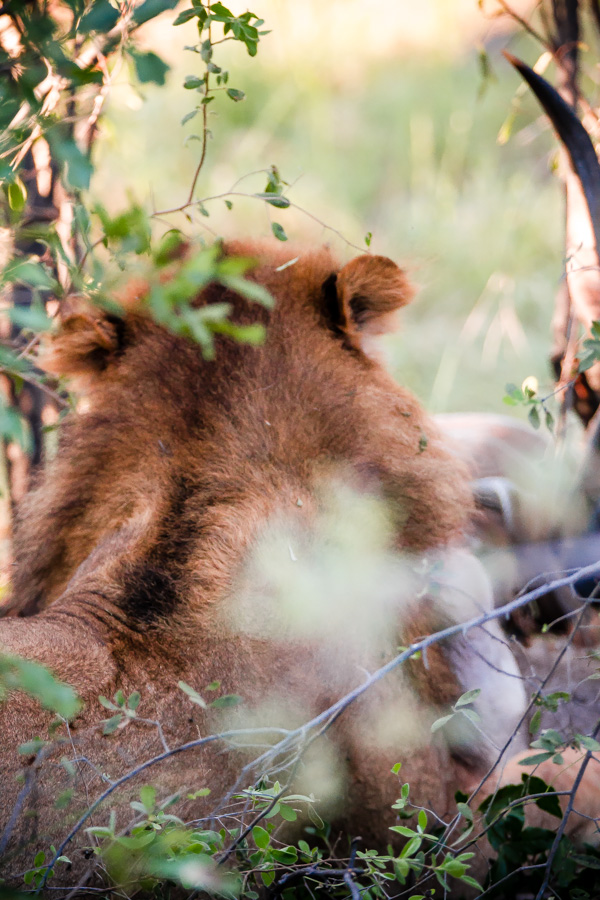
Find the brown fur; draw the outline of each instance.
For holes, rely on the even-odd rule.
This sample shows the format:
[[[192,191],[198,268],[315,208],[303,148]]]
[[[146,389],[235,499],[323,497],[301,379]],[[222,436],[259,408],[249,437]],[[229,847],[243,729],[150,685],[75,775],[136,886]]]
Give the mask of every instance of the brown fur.
[[[44,606],[61,594],[73,573],[101,539],[140,517],[150,519],[142,541],[147,558],[161,541],[160,531],[180,531],[195,544],[192,534],[203,534],[199,546],[191,546],[187,555],[196,573],[199,557],[210,567],[199,585],[180,559],[181,592],[203,608],[224,587],[243,546],[254,531],[250,523],[313,493],[314,481],[336,465],[351,463],[358,479],[374,480],[397,506],[399,546],[416,551],[445,544],[461,535],[470,510],[470,489],[413,396],[393,383],[389,376],[356,349],[344,347],[345,331],[359,332],[361,324],[347,322],[350,298],[358,296],[367,320],[404,303],[410,295],[404,276],[388,259],[363,257],[374,265],[354,260],[338,273],[344,322],[329,322],[321,287],[337,269],[326,251],[302,257],[296,264],[277,273],[276,267],[289,257],[281,251],[262,263],[253,276],[278,298],[273,314],[213,286],[199,302],[234,301],[236,322],[270,320],[266,347],[254,348],[219,339],[216,360],[205,363],[197,346],[169,333],[138,312],[121,322],[123,347],[117,350],[115,321],[79,316],[68,320],[46,363],[50,369],[84,378],[91,410],[65,426],[60,450],[42,485],[25,500],[17,533],[14,591],[18,603],[30,611]],[[243,507],[251,517],[240,533],[239,510]],[[233,246],[234,253],[254,254],[256,247]],[[418,445],[424,433],[429,441],[423,453]]]
[[[358,663],[373,669],[394,651],[400,637],[391,623],[385,648],[350,659],[342,635],[323,652],[291,637],[286,645],[238,632],[222,613],[250,552],[268,523],[281,520],[308,534],[323,508],[323,484],[340,478],[359,492],[383,497],[389,505],[395,547],[415,554],[460,543],[472,509],[466,472],[445,448],[437,429],[415,400],[362,351],[362,337],[383,329],[383,320],[411,297],[405,276],[389,259],[363,256],[340,269],[326,249],[308,254],[233,243],[226,252],[260,258],[252,277],[277,298],[272,313],[212,284],[196,303],[230,302],[237,323],[264,322],[268,327],[267,342],[257,349],[218,337],[215,361],[205,362],[198,346],[165,330],[144,314],[138,285],[133,309],[122,320],[96,312],[74,311],[46,357],[48,368],[76,377],[89,408],[64,424],[58,454],[22,506],[16,535],[13,614],[0,624],[0,647],[49,664],[59,677],[71,682],[90,705],[73,727],[83,746],[113,777],[158,750],[155,728],[133,726],[90,747],[90,726],[102,716],[95,698],[119,689],[142,691],[141,715],[161,720],[172,746],[218,727],[214,716],[195,710],[174,686],[180,678],[199,688],[219,678],[227,692],[241,693],[251,709],[276,693],[291,717],[309,717],[361,680]],[[420,741],[418,753],[402,752],[399,735],[414,728],[397,703],[408,689],[398,675],[387,680],[354,707],[330,735],[339,774],[348,776],[331,810],[353,832],[385,844],[397,787],[389,768],[402,755],[415,798],[445,814],[460,782],[443,742]],[[18,792],[16,744],[46,730],[48,718],[31,700],[19,694],[0,712],[0,729],[12,739],[0,752],[0,823],[8,821]],[[180,786],[211,786],[215,799],[235,780],[239,765],[235,757],[210,748],[192,759],[179,757],[157,776],[163,793]],[[52,801],[67,775],[50,766],[27,808],[39,811],[38,839],[59,841],[64,814],[52,810]],[[435,663],[431,695],[446,700],[462,691],[445,665]],[[396,738],[378,743],[364,723],[377,709],[394,723]],[[38,819],[24,819],[15,832],[16,847]],[[96,794],[102,786],[93,778],[88,791]],[[279,267],[295,254],[300,259],[286,268]]]

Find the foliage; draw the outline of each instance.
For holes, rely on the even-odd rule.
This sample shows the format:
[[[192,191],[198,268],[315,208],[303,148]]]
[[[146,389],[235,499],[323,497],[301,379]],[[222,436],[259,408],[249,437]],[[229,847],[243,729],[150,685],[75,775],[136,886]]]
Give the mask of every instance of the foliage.
[[[0,653],[0,702],[4,699],[9,692],[16,690],[26,692],[40,702],[44,708],[51,710],[66,719],[72,719],[80,709],[81,705],[74,690],[69,686],[56,680],[46,668],[32,661],[9,655]]]
[[[525,380],[520,388],[513,384],[506,384],[504,403],[510,406],[524,406],[528,411],[528,420],[534,429],[540,429],[542,417],[548,430],[552,433],[554,426],[554,415],[548,407],[548,401],[554,397],[554,391],[545,397],[538,397],[538,385],[536,377],[530,376]]]
[[[184,236],[156,223],[169,212],[151,213],[135,201],[119,213],[111,215],[102,204],[91,202],[89,189],[94,172],[93,149],[99,117],[107,95],[120,68],[129,64],[131,77],[142,83],[164,84],[169,67],[156,52],[141,51],[136,42],[139,27],[175,5],[175,0],[144,0],[118,7],[105,0],[87,4],[74,0],[56,4],[14,2],[4,10],[11,19],[0,40],[0,62],[3,66],[0,179],[4,200],[0,207],[0,221],[12,236],[9,255],[0,272],[0,289],[7,298],[25,290],[26,304],[22,299],[5,313],[13,326],[14,339],[0,348],[0,369],[11,381],[17,397],[25,381],[39,386],[65,409],[70,405],[53,391],[34,363],[40,334],[53,326],[45,305],[50,298],[63,305],[70,296],[85,297],[88,301],[115,308],[112,292],[119,272],[137,270],[146,259],[145,271],[153,274],[148,310],[162,324],[199,342],[208,359],[214,354],[214,334],[223,334],[235,340],[256,344],[265,338],[261,326],[240,327],[229,321],[230,305],[222,304],[193,309],[194,298],[206,285],[216,281],[256,302],[271,305],[267,293],[245,277],[252,269],[252,260],[221,260],[218,243],[190,255],[167,285],[157,275],[179,250],[184,253]],[[202,74],[187,77],[184,87],[200,95],[199,103],[185,118],[202,113],[201,154],[186,204],[206,211],[203,202],[194,199],[196,183],[205,160],[209,136],[207,107],[220,92],[237,104],[245,93],[229,85],[229,72],[216,65],[213,47],[227,41],[242,43],[251,57],[257,53],[262,21],[249,11],[237,16],[221,3],[197,2],[178,16],[175,24],[195,19],[200,42],[189,48],[204,67]],[[0,431],[6,441],[18,441],[27,450],[31,450],[31,435],[26,422],[5,400],[0,401]],[[284,209],[289,203],[281,195],[283,183],[272,168],[263,196],[266,202]],[[58,204],[66,201],[72,217],[69,237],[58,228]],[[50,182],[41,190],[42,156],[50,167]],[[36,206],[45,200],[50,214],[39,217]],[[60,202],[55,195],[61,182]]]
[[[251,58],[257,54],[263,21],[250,11],[236,17],[224,4],[195,0],[173,23],[195,22],[199,40],[190,48],[200,72],[186,77],[183,87],[197,98],[182,123],[201,121],[199,161],[186,200],[171,209],[151,212],[135,201],[116,214],[88,198],[94,167],[92,152],[98,114],[117,65],[127,64],[139,83],[164,84],[169,68],[156,52],[141,50],[135,40],[138,27],[175,5],[173,0],[145,0],[118,8],[106,0],[87,4],[73,0],[52,7],[38,3],[13,3],[8,11],[17,37],[14,52],[2,48],[0,59],[8,75],[2,87],[2,149],[3,225],[13,232],[12,252],[2,271],[0,286],[8,294],[25,287],[31,303],[9,308],[7,318],[26,335],[26,346],[1,346],[0,364],[18,392],[27,380],[54,391],[34,366],[38,335],[53,327],[46,301],[82,295],[91,302],[115,308],[111,289],[120,272],[141,271],[149,279],[148,310],[160,324],[199,343],[207,360],[215,355],[215,334],[254,344],[264,340],[263,329],[232,324],[228,303],[194,308],[193,299],[210,283],[219,283],[266,307],[272,301],[250,278],[252,259],[222,260],[218,245],[196,245],[168,281],[162,277],[178,254],[187,253],[188,235],[159,223],[173,213],[197,212],[208,219],[212,202],[223,201],[230,210],[235,196],[250,196],[279,211],[293,206],[277,166],[264,169],[265,190],[248,194],[232,190],[198,200],[196,188],[210,141],[209,109],[220,96],[238,104],[246,94],[229,83],[230,72],[215,60],[215,46],[226,41],[242,43]],[[234,795],[251,824],[244,827],[234,815],[217,832],[204,823],[188,823],[171,811],[181,797],[158,798],[156,786],[147,783],[130,804],[133,820],[124,830],[111,812],[106,824],[87,827],[91,849],[117,881],[135,879],[144,890],[155,890],[164,880],[220,896],[256,899],[265,886],[291,898],[296,890],[325,888],[331,896],[387,897],[404,891],[415,900],[426,896],[444,896],[455,880],[479,890],[469,871],[476,820],[470,798],[459,796],[454,822],[430,826],[427,812],[409,803],[410,786],[403,783],[395,808],[400,823],[390,830],[404,840],[402,848],[390,845],[387,853],[355,847],[341,861],[328,845],[328,826],[320,818],[314,796],[290,794],[280,782],[264,780]],[[546,866],[553,867],[559,887],[570,887],[572,898],[594,897],[600,857],[592,847],[579,854],[564,836],[554,848],[555,831],[526,827],[524,807],[528,800],[557,818],[563,817],[556,794],[537,776],[524,777],[522,784],[503,789],[479,809],[491,844],[498,853],[490,883],[515,874],[537,889]],[[35,148],[47,148],[72,210],[71,232],[66,242],[53,221],[31,223],[26,167]],[[5,656],[0,659],[0,682],[5,690],[24,690],[67,719],[78,711],[76,696],[36,664]],[[99,699],[110,715],[101,725],[105,738],[139,721],[140,692]],[[507,387],[508,403],[526,405],[532,425],[539,427],[541,411],[550,429],[553,416],[531,383]],[[69,858],[52,848],[36,852],[24,883],[39,888]],[[551,759],[560,764],[565,737],[549,728],[533,741],[531,765]],[[0,408],[0,430],[4,438],[29,445],[27,426],[12,407]],[[459,715],[478,722],[472,706],[478,691],[470,691],[433,725],[437,731]],[[180,688],[197,707],[234,705],[240,698],[225,694],[211,701],[182,681]],[[289,843],[279,830],[306,818],[309,822],[297,843]],[[590,752],[600,749],[594,737],[576,734],[568,744]],[[48,745],[35,740],[22,747],[22,753],[40,754]],[[288,240],[282,224],[272,221],[270,230],[279,241]],[[583,358],[597,360],[597,331]],[[566,699],[555,694],[533,701],[539,706]],[[457,824],[464,826],[459,838],[450,844],[450,833]],[[206,797],[209,788],[201,787],[186,799]],[[537,734],[535,713],[530,728]]]

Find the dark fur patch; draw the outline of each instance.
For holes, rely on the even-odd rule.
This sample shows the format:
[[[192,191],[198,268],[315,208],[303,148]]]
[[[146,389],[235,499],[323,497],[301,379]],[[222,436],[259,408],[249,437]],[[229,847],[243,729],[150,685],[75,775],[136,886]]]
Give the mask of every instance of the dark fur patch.
[[[161,619],[168,619],[178,606],[179,596],[177,579],[167,570],[149,562],[142,562],[126,571],[123,581],[123,594],[120,604],[128,620],[128,624],[134,628],[138,625],[151,625]]]
[[[337,292],[337,275],[333,272],[324,282],[322,286],[323,308],[323,316],[329,327],[334,331],[341,331],[344,324],[342,320],[342,315],[339,298]]]
[[[356,293],[350,300],[350,307],[354,321],[359,328],[362,326],[367,319],[371,310],[371,302],[369,298]]]
[[[179,476],[176,481],[168,515],[164,517],[163,525],[153,548],[146,559],[126,569],[123,578],[120,605],[133,628],[137,625],[151,625],[172,616],[180,602],[181,574],[189,555],[190,548],[194,533],[186,519],[186,504],[195,491],[185,476]]]

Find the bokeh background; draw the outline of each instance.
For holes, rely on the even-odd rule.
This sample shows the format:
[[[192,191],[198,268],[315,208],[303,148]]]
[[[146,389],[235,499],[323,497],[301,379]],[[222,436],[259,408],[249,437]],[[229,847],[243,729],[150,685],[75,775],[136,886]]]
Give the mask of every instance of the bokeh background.
[[[542,51],[505,17],[496,17],[497,3],[460,0],[253,0],[252,9],[272,32],[261,40],[257,58],[249,59],[243,47],[226,43],[216,48],[215,61],[230,70],[230,85],[246,92],[245,101],[235,104],[223,95],[209,106],[212,138],[196,196],[209,197],[227,191],[240,178],[274,163],[290,186],[289,197],[310,216],[293,209],[276,210],[256,200],[233,197],[231,212],[220,199],[205,203],[211,217],[194,214],[195,226],[211,235],[270,235],[270,218],[282,224],[291,241],[332,244],[344,260],[357,252],[339,236],[364,249],[364,235],[372,233],[371,249],[407,266],[421,293],[404,315],[402,331],[388,341],[390,364],[396,379],[413,388],[431,411],[488,410],[526,416],[503,405],[504,386],[533,374],[551,390],[547,360],[553,302],[563,271],[561,187],[553,172],[557,150],[552,134],[529,96],[514,97],[520,82],[500,53],[506,46],[532,64]],[[192,22],[173,29],[173,14],[165,14],[144,31],[143,43],[163,56],[170,65],[166,87],[131,88],[126,70],[117,75],[96,149],[95,194],[111,209],[118,210],[131,196],[152,210],[178,206],[185,199],[198,158],[200,117],[180,125],[199,98],[182,87],[185,76],[201,73],[199,57],[184,48],[197,40]],[[264,190],[264,173],[245,178],[237,189],[250,192]],[[172,224],[189,227],[181,213],[167,217]],[[522,1],[512,6],[525,16],[531,4]],[[246,6],[232,2],[231,9],[242,12]]]

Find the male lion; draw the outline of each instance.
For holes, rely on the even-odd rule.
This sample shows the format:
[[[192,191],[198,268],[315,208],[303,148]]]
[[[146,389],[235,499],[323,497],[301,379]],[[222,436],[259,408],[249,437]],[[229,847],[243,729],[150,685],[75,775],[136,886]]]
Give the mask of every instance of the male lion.
[[[123,318],[98,310],[76,311],[66,317],[45,361],[48,369],[72,377],[86,401],[86,413],[70,415],[62,428],[58,453],[22,505],[16,532],[13,615],[0,622],[0,649],[44,663],[77,690],[87,705],[55,752],[35,764],[35,786],[19,796],[17,745],[35,735],[46,736],[50,717],[28,696],[16,693],[1,710],[0,821],[11,833],[6,872],[17,872],[37,849],[60,843],[72,822],[107,783],[158,752],[225,728],[218,711],[192,706],[177,684],[180,679],[199,691],[217,679],[225,692],[243,698],[234,724],[292,727],[322,711],[395,654],[399,643],[491,608],[490,590],[478,563],[461,548],[472,510],[468,477],[414,397],[394,383],[375,358],[374,345],[413,293],[403,272],[388,258],[364,255],[340,268],[327,249],[309,253],[231,243],[221,253],[258,258],[250,277],[269,291],[276,301],[272,312],[214,283],[197,296],[195,305],[230,302],[234,323],[267,325],[265,345],[252,347],[218,336],[215,360],[207,361],[198,345],[161,327],[147,314],[144,285],[132,289]],[[368,842],[388,843],[398,785],[389,768],[400,759],[415,802],[447,814],[457,788],[473,788],[513,732],[525,705],[515,664],[494,622],[484,631],[456,638],[412,667],[408,678],[395,671],[350,707],[313,748],[308,772],[326,771],[314,793],[323,795],[322,815]],[[161,793],[210,787],[211,798],[182,803],[178,814],[187,819],[210,812],[236,780],[249,750],[225,753],[216,741],[196,751],[180,753],[131,783],[95,814],[94,824],[105,822],[112,806],[126,825],[127,802],[143,782],[153,779]],[[437,711],[471,688],[480,688],[481,736],[451,733],[433,740],[428,728]],[[137,721],[105,738],[93,726],[104,716],[97,695],[113,696],[116,690],[142,692]],[[325,527],[336,509],[352,532],[356,560],[337,556],[337,571],[326,559],[342,532]],[[313,569],[300,605],[320,599],[296,629],[283,583],[296,590],[307,565]],[[357,584],[362,544],[377,562],[365,584]],[[84,761],[74,776],[57,763],[68,750]],[[55,798],[67,787],[74,791],[67,815],[54,807]],[[71,844],[72,882],[80,876],[83,852]],[[292,573],[287,582],[268,570],[270,563]],[[415,721],[428,703],[425,729]],[[379,548],[373,551],[373,529],[380,532]]]

